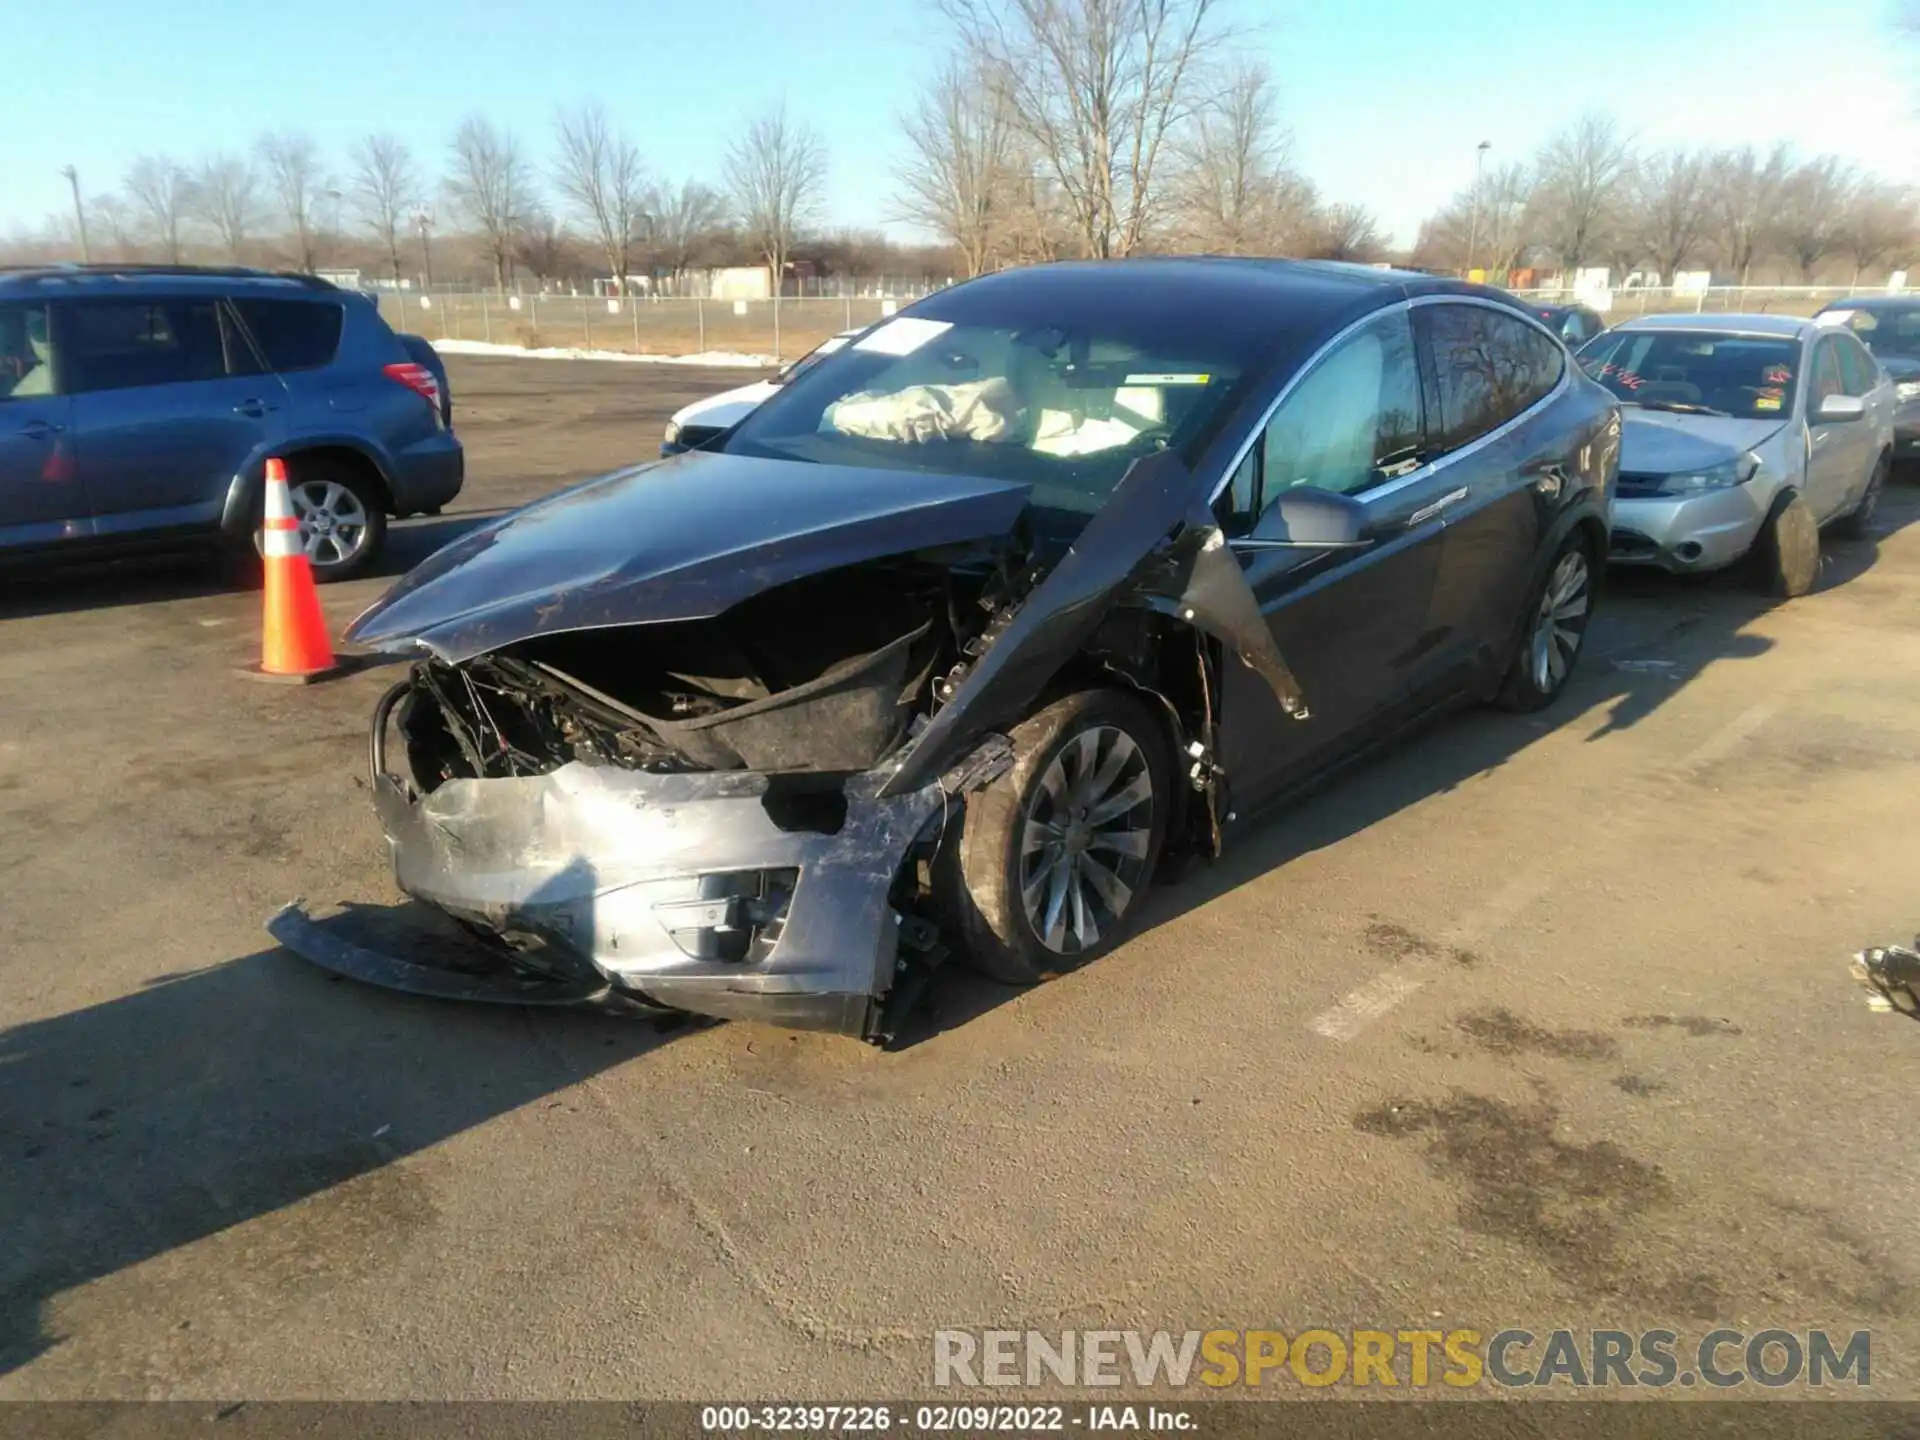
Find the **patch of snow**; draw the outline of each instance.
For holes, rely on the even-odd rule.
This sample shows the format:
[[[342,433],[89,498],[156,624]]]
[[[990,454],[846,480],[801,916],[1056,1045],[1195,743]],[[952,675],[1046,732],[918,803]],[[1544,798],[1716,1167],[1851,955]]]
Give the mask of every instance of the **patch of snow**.
[[[771,355],[718,351],[708,351],[685,355],[642,354],[575,347],[552,347],[530,348],[512,344],[456,339],[430,341],[439,353],[546,359],[593,360],[648,364],[667,364],[746,368],[770,368],[778,363]]]

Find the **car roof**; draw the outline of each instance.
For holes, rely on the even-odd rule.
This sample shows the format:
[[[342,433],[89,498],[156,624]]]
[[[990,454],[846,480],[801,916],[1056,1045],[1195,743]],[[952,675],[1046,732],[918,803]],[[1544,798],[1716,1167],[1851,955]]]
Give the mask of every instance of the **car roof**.
[[[1799,338],[1816,326],[1806,317],[1767,314],[1711,313],[1686,312],[1640,316],[1617,324],[1610,333],[1653,331],[1686,331],[1774,338]]]
[[[1820,313],[1842,310],[1884,311],[1889,310],[1920,310],[1920,296],[1906,295],[1868,295],[1837,299],[1822,305]]]
[[[164,290],[179,293],[229,293],[258,289],[265,293],[337,297],[344,292],[330,282],[310,274],[243,267],[209,267],[186,265],[118,264],[81,265],[65,263],[12,266],[0,266],[0,295],[45,294],[106,295],[115,294],[153,294]]]
[[[1121,306],[1145,293],[1192,303],[1194,313],[1298,319],[1316,315],[1359,314],[1419,295],[1452,295],[1490,301],[1532,318],[1533,310],[1505,291],[1444,276],[1340,262],[1208,255],[1132,257],[1122,260],[1054,262],[989,273],[936,293],[918,304],[932,308],[963,307],[976,300],[1032,298],[1042,304],[1047,296],[1068,293],[1083,302]]]

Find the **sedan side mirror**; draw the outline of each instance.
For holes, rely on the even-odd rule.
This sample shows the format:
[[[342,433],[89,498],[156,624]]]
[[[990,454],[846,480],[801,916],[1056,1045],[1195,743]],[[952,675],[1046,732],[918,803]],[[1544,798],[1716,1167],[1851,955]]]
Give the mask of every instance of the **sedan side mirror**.
[[[1299,487],[1284,492],[1262,512],[1248,536],[1233,542],[1236,548],[1247,550],[1277,549],[1331,551],[1365,548],[1370,542],[1364,537],[1366,507],[1346,495],[1309,487]]]
[[[1863,397],[1841,394],[1832,394],[1822,398],[1815,416],[1817,422],[1823,423],[1853,421],[1862,418],[1867,407]]]

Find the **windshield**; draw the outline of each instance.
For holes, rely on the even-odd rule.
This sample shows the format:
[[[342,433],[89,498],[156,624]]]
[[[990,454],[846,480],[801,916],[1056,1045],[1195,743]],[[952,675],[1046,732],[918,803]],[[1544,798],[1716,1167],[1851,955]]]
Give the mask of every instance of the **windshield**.
[[[1031,315],[982,314],[976,324],[903,315],[884,323],[824,362],[809,367],[732,432],[725,450],[767,458],[939,473],[961,473],[1031,483],[1037,507],[1091,514],[1137,458],[1170,447],[1191,461],[1248,370],[1249,335],[1225,336],[1205,323],[1168,320],[1166,306],[1144,316],[1108,304],[1091,316],[1088,306],[1069,303]],[[1019,308],[1042,311],[1039,297],[1029,296]]]
[[[1580,351],[1578,359],[1584,371],[1624,402],[1645,408],[1749,418],[1782,418],[1792,411],[1802,356],[1798,340],[1697,331],[1616,331],[1602,334]]]
[[[847,335],[837,335],[830,338],[786,366],[775,376],[772,382],[775,386],[786,384],[827,356],[845,347],[851,337]]]
[[[1844,316],[1845,325],[1877,356],[1883,359],[1892,357],[1920,359],[1920,309],[1861,310],[1829,312],[1829,316]]]

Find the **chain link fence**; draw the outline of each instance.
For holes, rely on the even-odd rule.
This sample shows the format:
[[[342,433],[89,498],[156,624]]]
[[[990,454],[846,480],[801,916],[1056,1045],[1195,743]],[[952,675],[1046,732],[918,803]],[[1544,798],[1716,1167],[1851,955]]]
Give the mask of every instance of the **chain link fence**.
[[[1675,290],[1669,287],[1636,287],[1612,291],[1605,318],[1613,323],[1642,314],[1685,312],[1704,313],[1767,313],[1785,315],[1810,316],[1835,299],[1871,292],[1873,286],[1866,289],[1841,286],[1715,286],[1699,291]],[[1543,304],[1592,303],[1591,297],[1581,297],[1569,289],[1532,289],[1513,291],[1518,298]]]
[[[555,348],[670,356],[720,352],[793,360],[842,330],[872,324],[918,296],[783,297],[779,300],[720,300],[672,297],[622,297],[434,290],[377,292],[381,313],[395,329],[423,335],[431,341],[475,341],[530,349]]]

